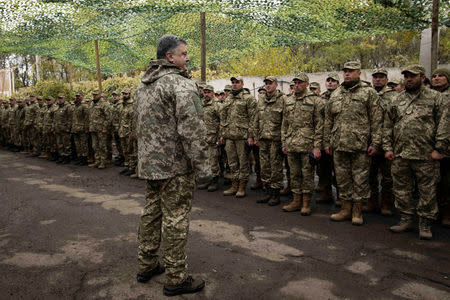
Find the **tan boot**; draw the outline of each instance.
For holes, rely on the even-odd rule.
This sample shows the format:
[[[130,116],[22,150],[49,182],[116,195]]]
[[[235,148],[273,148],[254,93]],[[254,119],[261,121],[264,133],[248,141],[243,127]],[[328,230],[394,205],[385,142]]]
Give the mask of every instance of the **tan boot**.
[[[341,210],[337,213],[331,215],[331,220],[336,221],[343,221],[351,219],[352,215],[352,202],[350,201],[343,201],[343,204]]]
[[[421,217],[420,216],[419,223],[419,238],[421,239],[430,240],[432,237],[431,227],[432,221],[433,220]]]
[[[224,191],[223,194],[225,196],[230,196],[235,195],[238,190],[239,182],[238,180],[233,180],[230,188]]]
[[[291,194],[292,192],[289,184],[287,187],[280,191],[280,195],[283,196],[287,196]]]
[[[450,227],[450,204],[445,204],[447,205],[444,205],[441,211],[442,219],[442,225],[446,227]]]
[[[376,195],[372,195],[369,199],[367,203],[362,209],[363,212],[370,213],[374,213],[378,211],[379,209],[378,202],[378,198]]]
[[[405,214],[402,213],[400,222],[395,225],[390,227],[390,229],[392,232],[399,233],[407,231],[413,228],[412,217],[411,215]]]
[[[282,207],[283,211],[288,212],[292,212],[297,211],[301,209],[302,198],[302,194],[299,194],[293,193],[293,199],[289,204]]]
[[[362,203],[360,202],[355,202],[357,203],[353,203],[352,212],[352,225],[354,225],[358,226],[363,225],[364,220],[363,222],[362,207]]]
[[[105,169],[106,167],[104,163],[103,162],[98,165],[98,169]]]
[[[384,193],[383,191],[381,202],[381,214],[387,216],[391,216],[393,215],[392,208],[394,201],[394,199],[392,193]]]
[[[99,164],[98,164],[94,162],[94,163],[89,164],[88,167],[92,167],[93,168],[98,167]]]
[[[311,213],[311,209],[310,205],[311,199],[311,194],[307,193],[303,194],[301,195],[303,195],[301,213],[302,216],[309,216]]]
[[[255,182],[251,187],[250,186],[251,190],[255,190],[262,189],[263,185],[261,178],[261,176],[257,174],[257,177]]]
[[[247,180],[240,180],[239,183],[238,190],[235,195],[237,198],[241,198],[246,196],[246,192]]]
[[[325,203],[332,202],[333,198],[332,193],[332,189],[331,185],[326,187],[325,187],[323,191],[320,196],[315,199],[316,203]]]
[[[45,159],[50,157],[50,153],[48,152],[44,152],[37,158],[45,158]]]

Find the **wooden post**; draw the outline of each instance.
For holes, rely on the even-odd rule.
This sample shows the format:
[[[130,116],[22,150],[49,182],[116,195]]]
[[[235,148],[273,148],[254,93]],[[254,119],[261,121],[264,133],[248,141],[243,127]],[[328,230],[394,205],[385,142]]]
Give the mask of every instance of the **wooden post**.
[[[200,14],[201,26],[201,79],[204,83],[206,80],[206,23],[205,12],[201,12]]]
[[[439,35],[438,28],[439,18],[438,20],[439,14],[439,0],[433,0],[432,17],[431,38],[431,74],[437,67],[438,55],[438,51]]]
[[[94,40],[95,47],[96,61],[97,72],[98,88],[100,92],[101,94],[102,92],[102,86],[101,73],[100,68],[99,53],[98,44],[98,40]]]

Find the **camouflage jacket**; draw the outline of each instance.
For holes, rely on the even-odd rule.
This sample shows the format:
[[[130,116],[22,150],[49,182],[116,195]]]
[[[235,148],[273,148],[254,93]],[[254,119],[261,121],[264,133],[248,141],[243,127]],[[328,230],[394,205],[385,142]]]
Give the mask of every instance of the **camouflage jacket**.
[[[404,91],[396,95],[388,109],[384,122],[383,133],[383,149],[386,151],[393,151],[395,156],[406,159],[427,160],[434,149],[443,149],[445,144],[444,137],[446,133],[442,132],[443,128],[440,125],[443,116],[446,117],[444,113],[445,109],[442,95],[438,92],[422,86],[418,94],[414,95]]]
[[[444,106],[444,110],[442,118],[438,128],[437,133],[436,139],[440,141],[442,141],[442,149],[439,150],[441,150],[446,154],[444,155],[450,156],[450,86],[445,89],[445,90],[441,92],[443,99]]]
[[[87,105],[83,103],[79,103],[81,104],[76,104],[73,108],[72,123],[72,127],[71,129],[72,133],[83,133],[88,132],[89,128],[89,113],[90,113]]]
[[[14,105],[14,107],[11,107],[10,105],[10,109],[8,113],[8,122],[9,126],[15,126],[17,122],[16,121],[16,111],[18,107],[18,105]]]
[[[288,152],[297,152],[310,153],[314,148],[321,149],[322,147],[323,135],[323,100],[314,93],[310,91],[307,91],[301,96],[295,94],[288,96],[283,103],[283,118],[281,130],[281,134],[282,146],[286,148]]]
[[[66,132],[70,132],[72,123],[72,111],[73,109],[70,103],[64,102],[66,103],[60,104],[56,104],[57,108],[54,113],[54,120],[53,124],[55,133]]]
[[[207,100],[203,97],[203,120],[205,124],[206,128],[206,140],[208,144],[216,144],[219,138],[220,122],[220,115],[219,117],[220,109],[220,105],[216,99]]]
[[[123,106],[123,102],[122,99],[111,105],[111,121],[112,127],[114,132],[118,132],[120,123],[121,115],[121,111]]]
[[[397,92],[393,89],[387,86],[385,86],[379,93],[378,91],[379,101],[379,105],[382,107],[383,111],[386,111],[389,106],[392,102],[393,98],[397,95]]]
[[[56,104],[53,104],[49,106],[47,104],[47,108],[45,111],[43,118],[43,132],[46,133],[52,132],[54,130],[53,128],[54,114],[58,107]]]
[[[35,129],[36,127],[38,130],[42,130],[43,128],[43,120],[45,112],[47,109],[47,105],[42,105],[41,107],[40,105],[34,122]]]
[[[252,96],[248,90],[244,89],[237,95],[230,94],[228,98],[224,102],[220,110],[220,134],[224,139],[241,140],[251,137],[250,130],[251,123],[253,119],[257,103],[256,99]]]
[[[102,99],[100,99],[97,103],[93,102],[93,104],[90,110],[89,119],[89,132],[100,132],[104,130],[109,131],[110,130],[111,118],[110,119],[111,111],[111,105]]]
[[[23,130],[24,126],[25,116],[26,105],[25,104],[22,106],[17,105],[17,109],[15,112],[16,127],[19,131]]]
[[[118,132],[120,138],[124,138],[133,134],[133,121],[134,117],[133,100],[131,97],[129,100],[125,102],[126,101],[121,102],[121,112],[119,121]]]
[[[25,108],[25,113],[24,126],[29,127],[34,125],[36,116],[37,116],[39,110],[39,106],[38,103],[34,102],[36,103],[31,104]]]
[[[326,90],[326,91],[322,93],[320,97],[324,99],[325,100],[329,100],[331,96],[332,92],[334,92],[334,90],[332,91]]]
[[[202,109],[196,84],[186,77],[186,72],[163,59],[161,60],[152,60],[141,81],[141,85],[137,89],[134,96],[134,110],[136,117],[136,127],[138,143],[138,171],[141,178],[152,180],[164,179],[188,173],[194,169],[198,178],[211,176],[211,167],[208,160],[207,144],[205,139],[206,129],[203,121],[200,116]]]
[[[277,90],[273,96],[269,99],[266,95],[262,96],[259,100],[257,104],[256,111],[253,118],[250,135],[257,140],[265,139],[266,140],[281,141],[281,128],[283,116],[283,105],[287,98],[285,94],[278,90]]]
[[[1,126],[4,127],[8,126],[9,124],[9,115],[10,107],[7,108],[2,110],[1,113]]]
[[[379,98],[374,89],[370,87],[367,83],[361,81],[354,86],[348,89],[341,85],[332,93],[326,108],[324,128],[324,147],[331,146],[333,150],[348,152],[357,152],[366,151],[370,145],[379,150],[381,149],[382,133],[382,109],[379,105]]]

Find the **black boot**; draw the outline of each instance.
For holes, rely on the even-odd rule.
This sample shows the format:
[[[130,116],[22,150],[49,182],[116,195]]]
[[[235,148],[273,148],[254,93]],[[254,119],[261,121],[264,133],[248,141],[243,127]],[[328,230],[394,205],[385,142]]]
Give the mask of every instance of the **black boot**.
[[[260,199],[256,200],[256,203],[260,203],[261,204],[266,203],[272,198],[272,194],[273,190],[269,187],[271,186],[266,186],[265,193],[266,193],[265,196]]]
[[[125,168],[118,173],[121,175],[125,175],[125,173],[126,173],[130,170],[127,168]]]
[[[276,206],[276,205],[280,204],[280,190],[278,189],[272,189],[272,196],[269,201],[268,204],[270,206]]]
[[[58,157],[56,152],[52,152],[51,154],[51,158],[50,156],[49,161],[57,161]]]
[[[71,157],[69,156],[65,156],[64,155],[62,164],[69,164],[71,161]]]
[[[217,175],[215,178],[214,176],[211,182],[208,187],[208,192],[213,192],[218,190],[218,179],[219,179]]]
[[[80,166],[84,166],[88,165],[87,158],[88,157],[83,156],[83,158],[82,156],[79,164]]]
[[[193,276],[188,276],[184,282],[178,285],[174,286],[172,286],[164,285],[163,292],[165,296],[173,296],[183,294],[191,293],[195,293],[201,291],[204,287],[206,282],[202,279],[196,278],[191,277]]]
[[[62,164],[64,160],[64,157],[61,155],[57,154],[58,159],[56,161],[57,164]]]

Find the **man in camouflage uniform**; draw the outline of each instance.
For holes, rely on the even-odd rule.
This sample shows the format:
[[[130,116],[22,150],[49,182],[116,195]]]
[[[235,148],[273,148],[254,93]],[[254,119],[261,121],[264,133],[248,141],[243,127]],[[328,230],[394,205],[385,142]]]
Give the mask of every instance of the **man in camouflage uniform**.
[[[9,123],[9,112],[10,108],[9,105],[9,101],[5,100],[2,101],[3,109],[1,112],[1,117],[0,115],[1,121],[2,141],[3,149],[8,150],[11,145],[11,135],[9,126],[8,121]]]
[[[288,96],[284,103],[283,110],[283,120],[281,130],[282,152],[287,154],[290,168],[291,186],[293,198],[292,202],[282,208],[285,212],[292,212],[301,209],[301,215],[306,216],[311,215],[311,210],[310,203],[312,194],[314,190],[314,172],[313,161],[321,159],[321,152],[323,137],[323,102],[316,94],[308,90],[309,79],[306,73],[299,73],[293,79],[295,84],[294,89],[294,94]]]
[[[329,155],[322,149],[321,154],[321,158],[318,163],[317,172],[318,178],[319,176],[319,181],[315,191],[323,193],[315,199],[316,203],[331,202],[333,201],[332,189],[332,185],[335,185],[337,191],[337,187],[333,163],[333,157]],[[336,90],[339,86],[340,79],[337,72],[330,72],[327,76],[325,85],[327,89],[321,96],[324,106],[324,111],[332,92]],[[336,202],[336,206],[340,206],[341,204],[338,196]]]
[[[11,142],[12,146],[11,151],[16,152],[20,151],[20,141],[17,128],[16,113],[18,107],[16,104],[16,99],[12,97],[11,99],[10,97],[10,107],[8,119],[8,125],[10,130],[11,138]]]
[[[58,97],[58,101],[57,108],[54,113],[54,132],[56,137],[56,141],[58,152],[59,158],[57,163],[62,164],[66,164],[70,163],[71,149],[71,136],[72,114],[73,111],[70,103],[66,103],[65,95],[61,93]]]
[[[363,208],[363,212],[377,212],[381,208],[381,214],[386,215],[392,215],[391,209],[394,201],[392,191],[392,187],[391,164],[389,160],[385,159],[384,152],[381,151],[371,158],[371,163],[369,175],[369,182],[371,189],[371,195],[367,204]],[[386,69],[380,68],[372,70],[372,84],[379,97],[379,104],[383,110],[383,115],[397,93],[394,89],[392,89],[387,86],[388,78],[388,73]],[[381,206],[378,205],[379,191],[380,182],[379,181],[379,171],[381,174],[381,186],[382,190],[381,197]]]
[[[311,82],[309,87],[310,91],[311,91],[317,95],[318,96],[322,95],[321,94],[320,84],[317,82]]]
[[[89,121],[89,110],[87,104],[83,102],[83,96],[81,92],[77,92],[75,95],[74,107],[73,108],[72,124],[71,131],[74,138],[75,146],[78,157],[78,161],[74,164],[83,166],[88,164],[87,160],[88,154],[88,143]]]
[[[93,97],[93,105],[91,108],[89,118],[89,130],[91,134],[92,141],[92,145],[94,152],[95,158],[95,162],[89,165],[89,167],[96,167],[99,169],[105,169],[107,164],[108,156],[108,147],[107,143],[110,126],[110,119],[111,109],[109,103],[102,99],[101,94],[98,90],[92,91]]]
[[[54,114],[58,107],[54,102],[54,98],[50,96],[45,97],[47,109],[45,111],[43,118],[43,152],[44,150],[43,158],[46,158],[51,161],[57,161],[57,156],[56,137],[54,131]]]
[[[25,113],[26,103],[24,99],[21,98],[17,100],[17,102],[18,106],[16,111],[15,112],[15,116],[17,138],[16,143],[17,147],[20,149],[21,153],[25,153],[25,149],[23,141],[24,139],[24,129]]]
[[[29,97],[29,106],[25,107],[24,133],[24,140],[25,152],[28,153],[32,150],[33,156],[38,156],[39,152],[38,145],[34,145],[34,138],[36,134],[36,129],[34,125],[39,109],[38,102],[37,104],[35,95],[31,94]]]
[[[219,105],[214,97],[214,89],[211,85],[207,85],[204,87],[203,110],[203,120],[205,124],[206,128],[206,141],[208,144],[208,152],[209,162],[211,166],[212,175],[213,177],[212,181],[198,186],[198,189],[208,189],[208,192],[215,192],[218,188],[218,181],[220,173],[219,160],[219,152],[217,143],[219,138],[220,122],[219,109]]]
[[[442,220],[442,224],[445,226],[450,227],[450,158],[448,157],[450,153],[446,153],[446,155],[440,162],[440,172],[441,178],[438,191],[438,202],[440,209]],[[447,113],[450,107],[450,70],[447,68],[438,68],[433,72],[431,81],[433,89],[441,93]],[[444,120],[440,130],[437,132],[447,133],[447,138],[450,133],[450,128],[442,127],[447,123],[448,125],[449,120],[448,116],[443,118]],[[442,150],[446,152],[446,147],[444,146]],[[446,138],[437,137],[442,140]]]
[[[366,83],[360,80],[361,66],[359,62],[353,61],[344,64],[344,82],[331,95],[326,111],[324,138],[325,151],[334,157],[334,164],[339,192],[339,196],[343,202],[341,211],[330,216],[332,221],[342,221],[351,219],[353,225],[363,225],[362,203],[368,200],[370,196],[369,174],[370,162],[370,157],[376,154],[381,147],[382,125],[382,109],[378,104],[379,98],[375,90]]]
[[[224,90],[225,95],[225,99],[228,98],[232,90],[232,86],[230,85],[225,85]]]
[[[246,150],[246,145],[252,147],[254,142],[249,133],[252,119],[254,115],[257,103],[255,99],[248,90],[243,88],[244,83],[242,77],[238,76],[230,79],[232,83],[232,91],[230,95],[225,101],[220,110],[221,136],[219,140],[219,144],[225,143],[226,151],[229,164],[232,175],[232,183],[231,187],[223,192],[224,196],[236,195],[236,197],[244,197],[246,194],[246,187],[249,177],[249,166],[248,153]]]
[[[438,131],[443,129],[440,124],[446,116],[446,110],[442,95],[438,92],[424,87],[425,69],[419,65],[412,65],[405,68],[402,72],[404,76],[406,90],[396,95],[388,109],[385,117],[383,131],[383,148],[386,152],[385,157],[392,161],[392,172],[395,200],[395,204],[401,213],[401,219],[398,224],[389,228],[394,232],[402,232],[412,228],[412,217],[415,211],[420,216],[419,235],[421,239],[432,239],[431,222],[437,218],[438,208],[436,198],[436,189],[439,178],[439,161],[443,158],[442,154],[445,142],[439,138],[446,134]],[[417,206],[414,205],[412,194],[416,183],[419,194],[419,200]]]
[[[139,265],[138,282],[145,282],[165,271],[158,261],[158,250],[161,244],[161,237],[164,242],[163,259],[166,269],[166,279],[163,291],[165,295],[172,296],[177,294],[199,292],[206,283],[201,279],[196,279],[188,275],[187,270],[185,249],[187,240],[189,224],[189,213],[191,209],[195,175],[200,184],[211,180],[211,170],[208,160],[207,144],[205,140],[206,129],[201,117],[201,105],[196,84],[187,78],[186,64],[189,60],[187,55],[186,42],[181,38],[171,35],[165,35],[160,39],[157,49],[157,60],[151,61],[147,70],[142,79],[142,83],[136,91],[134,109],[137,121],[138,153],[138,167],[139,177],[147,180],[146,204],[141,217],[138,234],[139,248],[138,255]]]
[[[39,158],[44,158],[44,151],[43,144],[44,146],[43,135],[43,121],[45,113],[47,106],[44,102],[44,98],[42,96],[38,96],[37,99],[39,109],[36,116],[34,124],[35,129],[34,144],[38,145],[38,150]]]
[[[121,110],[123,106],[122,102],[120,98],[120,94],[118,92],[114,91],[112,94],[113,98],[112,100],[111,117],[112,128],[113,130],[112,135],[118,154],[118,155],[115,159],[114,165],[118,166],[122,165],[124,162],[124,157],[123,148],[121,144],[121,139],[118,134],[119,128]]]
[[[265,86],[264,90],[268,93],[262,94],[258,102],[252,122],[250,136],[254,138],[255,145],[259,147],[259,151],[261,163],[261,179],[265,189],[266,196],[257,200],[257,203],[268,203],[271,207],[280,204],[280,190],[283,186],[283,159],[281,149],[281,130],[283,107],[286,97],[281,91],[277,89],[278,83],[276,76],[267,76],[264,80]]]
[[[129,176],[134,175],[136,171],[137,159],[135,155],[136,151],[136,138],[134,132],[134,120],[135,116],[133,108],[133,100],[131,97],[131,92],[128,88],[122,91],[122,99],[121,103],[122,107],[120,110],[120,117],[118,129],[118,134],[120,138],[123,151],[124,159],[124,170],[118,172],[123,175]]]

